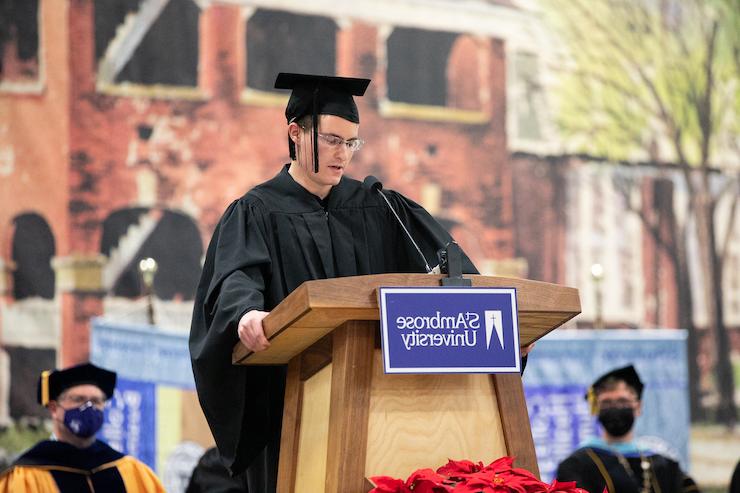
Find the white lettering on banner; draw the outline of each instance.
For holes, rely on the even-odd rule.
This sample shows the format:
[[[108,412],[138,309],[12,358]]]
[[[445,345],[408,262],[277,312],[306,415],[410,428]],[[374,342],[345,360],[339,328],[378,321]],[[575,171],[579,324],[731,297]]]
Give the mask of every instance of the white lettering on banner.
[[[402,334],[401,335],[406,350],[410,350],[413,347],[428,347],[432,346],[437,347],[443,346],[450,347],[474,347],[477,342],[477,334],[475,330],[464,330],[463,333],[451,331],[445,334],[441,333],[423,333],[417,328],[414,332]]]
[[[111,447],[120,452],[124,452],[125,427],[124,429],[125,421],[123,396],[119,389],[115,389],[113,398],[110,405],[106,411],[107,421],[102,430],[102,437]]]
[[[477,330],[481,328],[480,314],[473,312],[461,312],[453,314],[443,314],[437,310],[433,316],[401,316],[396,318],[396,328],[402,332],[400,335],[406,350],[416,347],[475,347],[478,343],[478,335]],[[500,344],[503,348],[503,340]]]
[[[438,310],[433,316],[397,317],[396,321],[396,325],[399,330],[408,330],[419,329],[423,330],[438,329],[444,330],[449,329],[476,329],[480,328],[480,314],[473,312],[458,313],[457,315],[447,315],[443,316]]]
[[[137,456],[139,453],[141,430],[141,408],[142,396],[138,391],[128,390],[124,392],[123,398],[128,412],[128,430],[126,442],[128,453]]]

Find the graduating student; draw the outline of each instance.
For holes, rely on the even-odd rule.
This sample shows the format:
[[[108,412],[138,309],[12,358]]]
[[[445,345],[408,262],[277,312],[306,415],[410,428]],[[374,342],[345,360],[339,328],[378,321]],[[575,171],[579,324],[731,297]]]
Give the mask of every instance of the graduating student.
[[[75,493],[93,491],[111,493],[156,493],[165,491],[159,480],[147,466],[134,458],[117,452],[102,441],[96,440],[95,435],[103,423],[103,409],[106,401],[112,397],[116,382],[116,374],[88,363],[61,370],[45,371],[40,376],[37,395],[39,403],[48,409],[52,420],[53,438],[40,442],[20,456],[7,470],[0,474],[0,493]]]
[[[285,113],[291,162],[282,167],[274,178],[254,188],[227,207],[215,230],[209,246],[196,298],[190,337],[190,350],[198,395],[224,463],[234,473],[245,471],[249,492],[275,491],[286,369],[282,366],[243,367],[230,364],[233,346],[239,341],[254,352],[268,347],[261,320],[291,292],[306,280],[396,272],[425,272],[425,262],[407,238],[377,190],[367,189],[361,182],[345,176],[352,157],[364,145],[359,136],[359,115],[353,96],[363,95],[370,81],[365,79],[317,76],[279,73],[274,87],[292,90]],[[381,190],[420,247],[426,259],[436,259],[436,252],[452,240],[449,234],[420,206],[394,191]],[[464,272],[475,273],[475,268],[465,256]]]
[[[632,364],[631,365],[613,370],[598,378],[590,388],[586,396],[603,429],[602,436],[587,442],[559,465],[556,476],[559,481],[576,481],[578,487],[591,492],[602,493],[605,489],[610,493],[654,493],[695,492],[699,491],[694,481],[681,470],[678,463],[669,458],[638,447],[633,440],[633,428],[635,419],[641,415],[641,397],[644,386]]]

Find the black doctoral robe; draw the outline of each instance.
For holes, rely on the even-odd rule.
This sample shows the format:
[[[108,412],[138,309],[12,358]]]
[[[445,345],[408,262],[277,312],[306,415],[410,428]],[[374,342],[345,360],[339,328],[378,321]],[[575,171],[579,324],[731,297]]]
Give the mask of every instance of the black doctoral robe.
[[[559,481],[576,481],[577,486],[591,493],[602,493],[606,487],[608,493],[640,493],[643,489],[643,474],[640,457],[635,455],[628,455],[624,456],[630,467],[628,472],[613,452],[596,447],[583,447],[572,454],[559,465],[556,476]],[[650,464],[650,492],[673,493],[688,492],[698,492],[699,490],[694,481],[681,470],[678,463],[666,457],[656,454],[643,454]]]
[[[80,449],[70,444],[58,441],[47,440],[38,443],[19,457],[8,469],[0,474],[0,493],[70,493],[93,492],[120,493],[165,493],[164,488],[153,472],[143,463],[130,456],[119,453],[103,442],[97,440],[88,448]]]
[[[232,348],[238,342],[237,325],[242,315],[251,310],[271,310],[305,280],[397,272],[425,272],[424,263],[377,192],[365,189],[359,181],[344,177],[323,202],[293,180],[286,165],[277,176],[253,189],[229,206],[218,223],[209,246],[196,296],[190,338],[190,352],[199,399],[225,464],[236,474],[246,469],[250,493],[275,490],[285,379],[285,366],[245,367],[231,365]],[[383,190],[431,265],[436,265],[436,252],[450,241],[451,237],[421,206],[393,191]],[[467,273],[478,272],[466,256],[463,270]]]

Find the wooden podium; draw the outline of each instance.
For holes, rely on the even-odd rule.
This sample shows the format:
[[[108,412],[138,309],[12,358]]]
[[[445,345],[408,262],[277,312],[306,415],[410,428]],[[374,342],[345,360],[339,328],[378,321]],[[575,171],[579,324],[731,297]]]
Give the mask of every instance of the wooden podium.
[[[300,286],[262,321],[271,346],[265,351],[251,354],[240,342],[234,348],[233,363],[246,365],[287,364],[288,370],[283,419],[278,484],[278,493],[299,492],[366,493],[371,487],[366,478],[382,474],[405,479],[415,469],[423,467],[435,468],[446,463],[448,458],[488,462],[505,455],[516,456],[516,465],[539,475],[521,380],[519,374],[384,375],[379,345],[377,289],[382,286],[416,287],[439,286],[441,276],[422,274],[384,274],[309,281]],[[580,303],[577,289],[522,279],[470,275],[474,287],[516,287],[521,346],[526,346],[580,313]]]

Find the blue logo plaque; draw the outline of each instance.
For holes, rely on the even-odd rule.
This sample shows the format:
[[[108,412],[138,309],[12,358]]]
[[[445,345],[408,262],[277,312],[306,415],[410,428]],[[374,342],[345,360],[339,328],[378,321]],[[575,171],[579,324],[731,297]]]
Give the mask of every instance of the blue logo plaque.
[[[469,287],[461,288],[439,287],[415,288],[381,287],[379,293],[381,335],[384,369],[385,373],[520,373],[520,357],[516,294],[515,288],[485,288]]]

